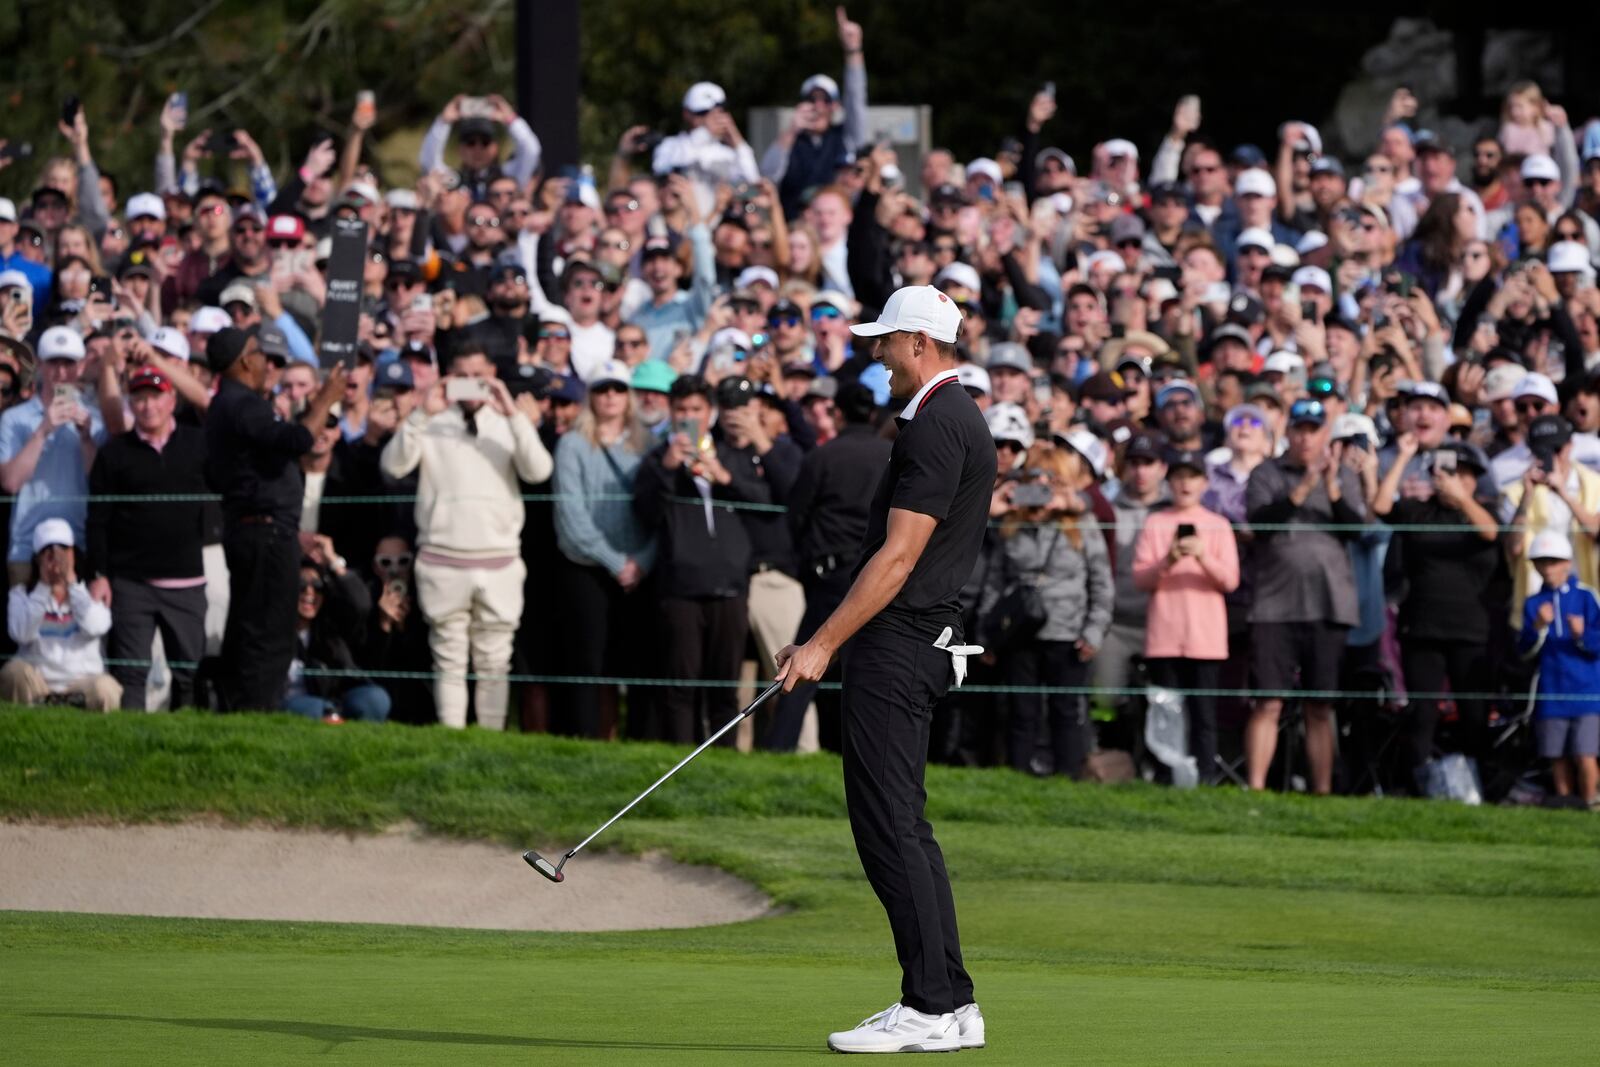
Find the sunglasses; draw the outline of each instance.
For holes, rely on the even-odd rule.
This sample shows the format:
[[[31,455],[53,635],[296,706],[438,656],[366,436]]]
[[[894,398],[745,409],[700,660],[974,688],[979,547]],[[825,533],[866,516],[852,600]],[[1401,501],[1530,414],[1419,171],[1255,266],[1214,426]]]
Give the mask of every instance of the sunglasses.
[[[643,338],[635,339],[626,339],[618,338],[615,343],[617,348],[630,349],[648,348],[648,340]]]
[[[425,284],[422,279],[403,277],[392,277],[385,280],[385,288],[393,289],[402,288],[420,287]]]
[[[252,223],[236,224],[232,229],[233,234],[241,236],[255,236],[264,233],[264,228],[259,225]]]
[[[570,341],[570,334],[565,331],[540,331],[538,335],[538,340]]]
[[[996,441],[996,447],[997,451],[1008,451],[1021,452],[1025,451],[1024,446],[1019,442],[1008,440]]]
[[[837,319],[842,317],[842,313],[836,308],[830,305],[825,305],[811,309],[810,315],[813,320],[826,319]]]
[[[495,142],[488,138],[478,136],[462,138],[461,143],[464,147],[485,147]]]
[[[274,249],[282,249],[291,250],[299,248],[301,241],[294,239],[269,239],[267,242],[268,247]]]
[[[1245,415],[1234,418],[1229,424],[1229,428],[1246,427],[1244,428],[1265,429],[1264,423],[1258,417],[1251,415]]]
[[[497,228],[500,224],[500,220],[496,217],[488,217],[481,216],[472,218],[469,222],[470,227],[483,229],[488,228]]]
[[[940,242],[933,245],[933,251],[937,254],[954,254],[960,251],[958,244]]]
[[[402,553],[397,555],[379,554],[374,557],[374,562],[377,568],[384,571],[394,571],[407,569],[411,567],[414,561],[412,553]]]
[[[605,287],[603,282],[599,279],[591,276],[586,276],[573,279],[568,288],[576,290],[583,290],[590,289],[603,291]]]
[[[1555,184],[1555,180],[1546,178],[1531,178],[1523,178],[1524,184],[1530,186],[1542,186]]]
[[[628,387],[620,383],[612,382],[607,382],[595,386],[590,389],[590,395],[595,396],[618,393],[624,393],[628,392]]]
[[[1210,165],[1193,165],[1188,169],[1187,173],[1191,175],[1219,172],[1223,168],[1215,163]]]
[[[313,590],[320,593],[324,590],[324,584],[321,580],[303,579],[299,582],[299,589],[302,593],[308,590]]]
[[[631,213],[640,210],[641,205],[637,199],[629,199],[624,201],[620,200],[608,205],[605,210],[607,214],[612,214]]]
[[[780,316],[769,316],[768,321],[769,326],[776,328],[781,327],[794,327],[799,325],[802,319],[797,315],[784,315]]]
[[[203,215],[220,215],[228,213],[228,208],[225,203],[213,203],[200,209],[199,213]]]
[[[1520,414],[1528,414],[1539,415],[1544,413],[1547,407],[1546,402],[1536,399],[1523,399],[1515,402],[1514,409]]]
[[[631,242],[624,240],[600,241],[600,248],[603,250],[626,252],[631,251]]]
[[[1138,248],[1142,247],[1142,240],[1135,238],[1129,238],[1117,242],[1117,248]]]

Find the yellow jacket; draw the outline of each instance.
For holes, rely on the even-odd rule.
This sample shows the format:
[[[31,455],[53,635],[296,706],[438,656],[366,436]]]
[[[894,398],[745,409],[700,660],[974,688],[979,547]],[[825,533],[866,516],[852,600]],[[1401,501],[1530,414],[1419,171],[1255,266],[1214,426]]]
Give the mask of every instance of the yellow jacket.
[[[1551,489],[1538,484],[1522,515],[1518,557],[1513,563],[1514,593],[1510,606],[1510,619],[1513,630],[1521,630],[1523,603],[1539,584],[1537,573],[1528,557],[1528,550],[1536,533],[1543,529],[1548,519]],[[1600,581],[1600,545],[1574,520],[1567,534],[1572,544],[1575,576],[1579,582],[1594,589]],[[1573,465],[1579,481],[1578,499],[1583,508],[1592,513],[1600,512],[1600,475],[1580,465]],[[1505,489],[1507,499],[1515,506],[1521,506],[1524,484],[1519,480]]]

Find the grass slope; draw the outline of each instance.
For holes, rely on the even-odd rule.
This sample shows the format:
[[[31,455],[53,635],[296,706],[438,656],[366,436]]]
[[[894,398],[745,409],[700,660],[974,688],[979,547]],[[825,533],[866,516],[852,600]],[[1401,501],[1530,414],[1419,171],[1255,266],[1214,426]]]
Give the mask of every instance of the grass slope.
[[[953,871],[967,952],[990,1023],[992,1063],[1440,1064],[1581,1061],[1593,1056],[1592,1016],[1600,991],[1600,821],[1581,813],[1462,808],[1450,805],[1081,786],[993,771],[930,770],[930,810]],[[837,760],[709,753],[607,835],[611,848],[663,848],[686,860],[717,863],[755,881],[792,911],[760,922],[695,930],[577,935],[0,913],[0,1025],[12,1063],[798,1063],[817,1059],[825,1030],[851,1023],[893,999],[898,976],[881,911],[864,884],[841,817]],[[548,738],[348,726],[335,730],[287,717],[109,716],[11,710],[0,715],[0,817],[145,821],[195,816],[372,830],[406,818],[443,833],[542,846],[575,842],[673,762],[667,746],[607,746]],[[529,874],[529,907],[545,892],[605,892],[585,877],[581,855],[560,888]]]

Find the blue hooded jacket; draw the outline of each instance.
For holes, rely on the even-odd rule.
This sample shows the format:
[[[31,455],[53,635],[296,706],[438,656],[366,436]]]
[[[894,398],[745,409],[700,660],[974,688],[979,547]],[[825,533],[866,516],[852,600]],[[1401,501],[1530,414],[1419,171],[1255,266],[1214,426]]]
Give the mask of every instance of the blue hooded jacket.
[[[1571,718],[1600,713],[1600,601],[1593,590],[1571,577],[1558,589],[1545,588],[1527,598],[1524,606],[1522,627],[1517,648],[1525,659],[1538,658],[1539,667],[1537,716],[1541,718]],[[1536,621],[1541,605],[1554,602],[1554,622],[1542,629]],[[1573,637],[1568,617],[1580,617],[1583,621],[1583,637]],[[1585,694],[1585,699],[1547,699]]]

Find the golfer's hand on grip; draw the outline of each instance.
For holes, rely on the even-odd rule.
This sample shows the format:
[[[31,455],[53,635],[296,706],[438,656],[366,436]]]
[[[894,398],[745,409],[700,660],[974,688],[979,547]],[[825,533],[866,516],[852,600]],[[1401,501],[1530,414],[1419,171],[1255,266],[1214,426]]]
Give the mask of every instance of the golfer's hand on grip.
[[[813,641],[803,645],[788,645],[775,654],[775,660],[778,671],[776,680],[782,681],[785,692],[789,692],[802,683],[819,681],[827,670],[832,658],[831,652],[817,646]]]

